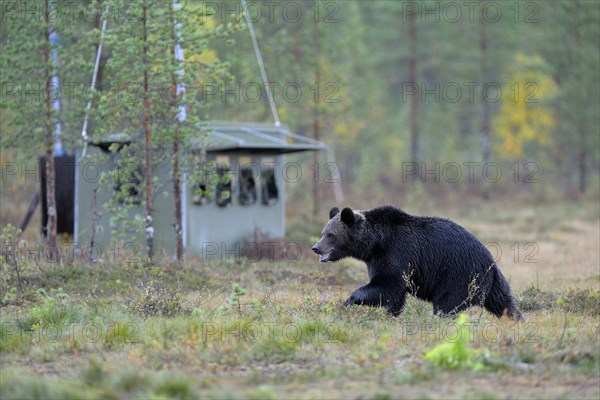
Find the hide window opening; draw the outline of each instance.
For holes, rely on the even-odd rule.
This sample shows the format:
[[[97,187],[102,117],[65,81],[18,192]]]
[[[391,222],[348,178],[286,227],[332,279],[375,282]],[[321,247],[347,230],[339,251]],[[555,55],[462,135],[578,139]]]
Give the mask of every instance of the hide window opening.
[[[278,189],[277,184],[275,178],[275,173],[273,167],[270,167],[262,171],[262,177],[261,175],[262,185],[262,204],[269,206],[275,204],[278,200]]]
[[[231,203],[232,199],[232,179],[231,174],[230,167],[228,163],[224,163],[217,166],[217,173],[218,181],[216,187],[215,200],[216,204],[220,207],[224,207]]]
[[[207,191],[207,186],[206,182],[200,182],[202,183],[197,183],[193,185],[192,200],[193,203],[199,205],[204,205],[210,203],[211,199],[210,200],[208,189]]]
[[[192,194],[191,199],[193,204],[200,205],[204,205],[208,204],[212,201],[215,185],[209,178],[215,176],[215,169],[213,163],[209,163],[196,161],[196,166],[192,175],[193,184],[192,187]]]
[[[140,205],[142,202],[142,192],[141,188],[144,176],[144,173],[141,165],[137,164],[133,165],[130,163],[118,163],[114,173],[113,180],[114,183],[113,188],[116,194],[119,203],[123,204]]]
[[[240,204],[244,206],[255,204],[257,200],[257,194],[256,181],[253,168],[249,166],[245,166],[240,170],[239,189],[239,195],[238,199]]]

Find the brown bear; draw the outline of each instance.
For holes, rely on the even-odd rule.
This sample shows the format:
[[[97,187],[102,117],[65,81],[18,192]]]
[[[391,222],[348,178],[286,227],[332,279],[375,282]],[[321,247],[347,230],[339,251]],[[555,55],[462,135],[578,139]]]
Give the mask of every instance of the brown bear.
[[[407,293],[433,303],[434,313],[453,316],[473,305],[480,305],[499,318],[504,314],[518,321],[522,316],[516,305],[508,282],[499,269],[490,253],[480,241],[458,224],[444,218],[414,216],[392,206],[382,206],[370,210],[354,211],[350,208],[345,208],[340,212],[336,206],[330,210],[329,220],[322,231],[320,239],[311,249],[319,256],[320,262],[333,262],[348,257],[364,261],[367,265],[370,282],[354,291],[345,304],[357,304],[386,307],[389,312],[396,316],[402,311]]]

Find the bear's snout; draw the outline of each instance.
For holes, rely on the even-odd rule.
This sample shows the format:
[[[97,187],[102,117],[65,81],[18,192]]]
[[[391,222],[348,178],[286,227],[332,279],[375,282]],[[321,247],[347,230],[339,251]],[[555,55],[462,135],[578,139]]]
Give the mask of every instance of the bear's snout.
[[[312,247],[312,251],[319,256],[319,262],[323,263],[329,261],[333,261],[331,255],[332,257],[332,250],[322,250],[318,243]]]
[[[315,244],[312,248],[312,250],[315,254],[320,255],[322,254],[322,252],[318,246],[318,244]]]

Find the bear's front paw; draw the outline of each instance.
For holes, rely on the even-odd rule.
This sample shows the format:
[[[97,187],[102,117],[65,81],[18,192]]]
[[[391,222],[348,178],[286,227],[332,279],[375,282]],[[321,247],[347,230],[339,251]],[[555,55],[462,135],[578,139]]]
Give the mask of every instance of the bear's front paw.
[[[352,298],[350,297],[343,303],[342,307],[347,307],[351,305],[352,304],[353,304],[352,300],[351,300]]]
[[[348,306],[353,304],[357,304],[359,305],[363,303],[362,298],[356,294],[354,293],[345,301],[344,306]]]

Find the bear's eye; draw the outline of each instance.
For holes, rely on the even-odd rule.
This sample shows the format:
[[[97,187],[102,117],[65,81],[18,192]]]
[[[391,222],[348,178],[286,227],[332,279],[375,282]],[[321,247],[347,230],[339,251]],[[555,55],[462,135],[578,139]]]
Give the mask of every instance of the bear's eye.
[[[335,236],[331,233],[328,233],[326,236],[329,238],[333,238]]]

